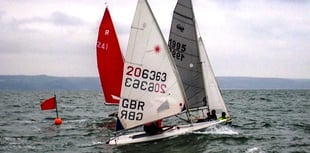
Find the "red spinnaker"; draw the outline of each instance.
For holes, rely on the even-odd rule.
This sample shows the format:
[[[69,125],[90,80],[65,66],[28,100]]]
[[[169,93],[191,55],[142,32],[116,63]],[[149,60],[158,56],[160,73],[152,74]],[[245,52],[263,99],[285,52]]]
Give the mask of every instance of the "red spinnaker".
[[[103,91],[106,103],[107,104],[111,104],[118,105],[119,100],[112,97],[120,97],[121,87],[122,83],[122,79],[124,60],[117,37],[117,36],[108,8],[106,8],[99,28],[97,44],[96,49],[97,47],[97,60],[98,70]]]
[[[40,106],[41,106],[41,110],[45,110],[56,109],[56,98],[54,97],[50,97],[52,98],[46,99],[46,100],[42,102]]]

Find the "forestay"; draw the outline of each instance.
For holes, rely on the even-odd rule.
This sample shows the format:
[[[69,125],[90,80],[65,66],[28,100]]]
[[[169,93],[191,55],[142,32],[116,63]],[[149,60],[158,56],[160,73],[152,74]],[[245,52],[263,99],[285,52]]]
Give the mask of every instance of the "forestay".
[[[126,129],[134,127],[156,120],[177,114],[181,112],[184,106],[185,98],[179,76],[163,36],[147,2],[144,0],[138,0],[138,2],[131,29],[126,55],[123,76],[123,80],[121,94],[121,100],[119,106],[118,116],[122,126]]]

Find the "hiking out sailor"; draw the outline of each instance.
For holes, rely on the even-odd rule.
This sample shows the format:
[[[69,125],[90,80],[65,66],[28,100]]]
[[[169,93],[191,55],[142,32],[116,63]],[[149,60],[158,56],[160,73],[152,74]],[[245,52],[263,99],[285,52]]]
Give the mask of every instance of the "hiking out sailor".
[[[219,122],[221,120],[226,120],[225,123],[226,124],[231,125],[232,123],[232,121],[230,117],[228,116],[226,116],[226,112],[222,112],[222,113],[221,117],[218,118]]]
[[[211,120],[217,120],[216,110],[212,109],[211,112]]]
[[[207,117],[202,119],[198,119],[197,122],[198,123],[202,122],[211,121],[211,116],[210,112],[207,112]]]
[[[148,123],[144,125],[144,130],[147,134],[152,135],[158,134],[158,133],[162,132],[162,120],[158,120],[158,121]]]
[[[218,118],[218,120],[222,120],[227,119],[226,114],[226,112],[222,112],[221,117]]]

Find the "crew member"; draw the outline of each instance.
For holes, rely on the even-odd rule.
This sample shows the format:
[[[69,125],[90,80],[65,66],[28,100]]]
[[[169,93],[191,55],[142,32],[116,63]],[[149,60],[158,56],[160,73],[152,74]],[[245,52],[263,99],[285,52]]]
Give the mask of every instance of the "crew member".
[[[152,135],[154,135],[162,132],[162,120],[158,120],[158,121],[148,123],[144,125],[144,130],[147,134]]]

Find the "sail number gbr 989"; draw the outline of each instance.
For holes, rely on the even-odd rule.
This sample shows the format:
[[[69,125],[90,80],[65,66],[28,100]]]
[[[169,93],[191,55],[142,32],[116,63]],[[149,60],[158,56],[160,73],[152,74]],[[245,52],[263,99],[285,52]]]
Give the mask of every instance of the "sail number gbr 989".
[[[165,82],[167,78],[167,73],[163,72],[159,72],[152,70],[147,69],[143,69],[139,67],[129,66],[128,65],[126,69],[126,73],[125,84],[124,82],[125,87],[131,87],[133,88],[151,92],[165,93],[166,91],[166,86]]]

